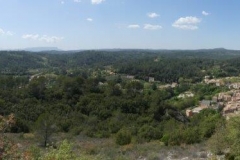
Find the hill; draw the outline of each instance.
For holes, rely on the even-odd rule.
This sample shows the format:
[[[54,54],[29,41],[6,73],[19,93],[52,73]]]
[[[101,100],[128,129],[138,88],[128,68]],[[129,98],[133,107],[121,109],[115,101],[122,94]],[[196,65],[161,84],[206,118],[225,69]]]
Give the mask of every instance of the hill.
[[[76,70],[76,69],[89,67],[94,68],[102,68],[105,66],[113,66],[115,70],[121,72],[121,73],[137,75],[143,79],[144,77],[151,76],[161,80],[158,72],[165,68],[170,68],[171,70],[174,64],[175,69],[186,70],[188,65],[194,65],[193,68],[197,73],[198,74],[200,70],[212,70],[218,68],[214,76],[218,76],[236,73],[239,74],[237,70],[239,66],[237,59],[240,59],[240,51],[221,49],[209,49],[207,50],[97,50],[75,51],[56,51],[58,50],[50,51],[33,52],[23,51],[0,51],[0,70],[1,74],[28,74],[32,70],[50,70],[54,69],[57,70],[61,67],[61,70]],[[166,69],[164,72],[169,72]],[[234,67],[236,69],[230,69]]]

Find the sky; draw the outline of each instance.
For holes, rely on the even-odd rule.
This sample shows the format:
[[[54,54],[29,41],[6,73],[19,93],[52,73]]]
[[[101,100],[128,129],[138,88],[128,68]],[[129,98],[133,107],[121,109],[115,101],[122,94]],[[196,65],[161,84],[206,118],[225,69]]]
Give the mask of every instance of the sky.
[[[0,50],[11,49],[20,49],[36,47],[57,47],[64,50],[91,49],[187,49],[198,49],[221,48],[240,50],[240,0],[234,0],[229,1],[225,0],[0,0]]]

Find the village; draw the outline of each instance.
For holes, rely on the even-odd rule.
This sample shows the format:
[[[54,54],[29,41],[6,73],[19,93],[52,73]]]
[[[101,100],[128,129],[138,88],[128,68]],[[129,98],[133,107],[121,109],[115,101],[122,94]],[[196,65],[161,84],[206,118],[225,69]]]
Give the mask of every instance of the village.
[[[219,93],[214,96],[209,100],[205,99],[200,101],[198,105],[190,108],[186,109],[185,113],[187,117],[191,117],[196,114],[199,114],[202,110],[207,109],[213,109],[219,111],[221,111],[222,116],[223,116],[227,119],[234,116],[239,115],[240,115],[240,81],[239,77],[229,77],[216,79],[216,78],[208,76],[205,76],[203,82],[201,83],[204,83],[208,85],[214,85],[218,87],[227,87],[229,91]],[[176,97],[179,99],[191,98],[195,96],[193,92],[189,91],[180,94]],[[178,86],[180,84],[176,83],[172,83],[170,84],[166,84],[156,85],[159,90],[167,88],[174,88]],[[121,77],[127,79],[131,81],[141,81],[137,79],[136,80],[135,76],[131,75],[121,75]],[[154,77],[147,77],[145,81],[151,84],[155,83],[159,82],[155,80]],[[108,75],[117,75],[116,73],[110,70],[107,70]]]
[[[204,81],[204,83],[219,86],[224,86],[228,87],[229,91],[225,92],[218,93],[218,94],[212,97],[212,100],[204,100],[200,101],[198,106],[191,109],[187,109],[186,111],[186,115],[187,117],[191,117],[194,115],[199,113],[204,109],[210,108],[216,110],[221,111],[221,114],[227,119],[234,116],[240,115],[240,84],[239,82],[235,82],[236,77],[229,77],[222,79],[210,79],[210,77],[209,76],[205,76]],[[194,96],[193,93],[189,92],[184,95],[190,97]],[[183,95],[179,95],[180,97]]]

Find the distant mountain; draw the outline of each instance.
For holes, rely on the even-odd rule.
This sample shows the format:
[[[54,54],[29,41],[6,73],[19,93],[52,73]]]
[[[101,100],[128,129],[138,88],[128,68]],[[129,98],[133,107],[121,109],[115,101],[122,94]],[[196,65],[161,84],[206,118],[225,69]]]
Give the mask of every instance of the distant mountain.
[[[62,50],[56,47],[33,47],[31,48],[25,48],[24,50],[26,51],[35,52],[50,51],[60,51]]]

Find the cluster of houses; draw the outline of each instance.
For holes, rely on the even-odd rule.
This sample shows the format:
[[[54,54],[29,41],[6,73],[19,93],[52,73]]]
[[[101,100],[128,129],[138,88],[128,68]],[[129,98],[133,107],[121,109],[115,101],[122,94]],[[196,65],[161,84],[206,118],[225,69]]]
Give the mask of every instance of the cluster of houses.
[[[204,81],[204,83],[209,84],[214,84],[217,86],[222,86],[224,85],[228,87],[232,91],[220,93],[212,98],[212,100],[206,100],[200,101],[200,105],[192,109],[187,109],[186,112],[186,116],[190,117],[201,112],[203,109],[210,108],[217,110],[222,109],[222,115],[226,117],[227,119],[232,116],[240,114],[240,83],[227,83],[225,82],[221,79],[210,79],[210,77],[209,76],[205,76]],[[178,98],[181,98],[189,97],[193,96],[189,93],[185,93],[178,96]],[[192,96],[187,96],[190,95]]]
[[[203,109],[210,108],[217,110],[222,108],[222,115],[228,118],[232,116],[240,114],[240,90],[232,90],[228,92],[224,92],[220,93],[212,98],[212,100],[206,100],[200,101],[200,105],[192,109],[187,109],[186,112],[186,116],[190,117],[201,112]]]
[[[222,112],[223,116],[228,117],[229,117],[239,114],[240,108],[240,90],[234,90],[224,93],[219,93],[217,98],[220,103],[221,101],[224,105],[223,111]]]
[[[209,84],[215,84],[217,86],[223,86],[224,84],[224,82],[220,79],[210,79],[210,76],[205,76],[204,79],[204,83]]]
[[[204,83],[209,84],[215,85],[218,86],[226,86],[230,89],[240,89],[240,83],[238,82],[234,83],[228,82],[229,80],[230,82],[233,77],[227,77],[223,79],[220,79],[210,78],[210,76],[205,76],[204,79]]]
[[[200,101],[200,102],[199,106],[196,107],[192,109],[187,109],[186,111],[186,115],[187,117],[191,117],[196,114],[198,114],[204,109],[210,108],[213,109],[217,110],[218,109],[222,106],[221,105],[220,103],[217,103],[217,101],[211,100],[204,100]]]

